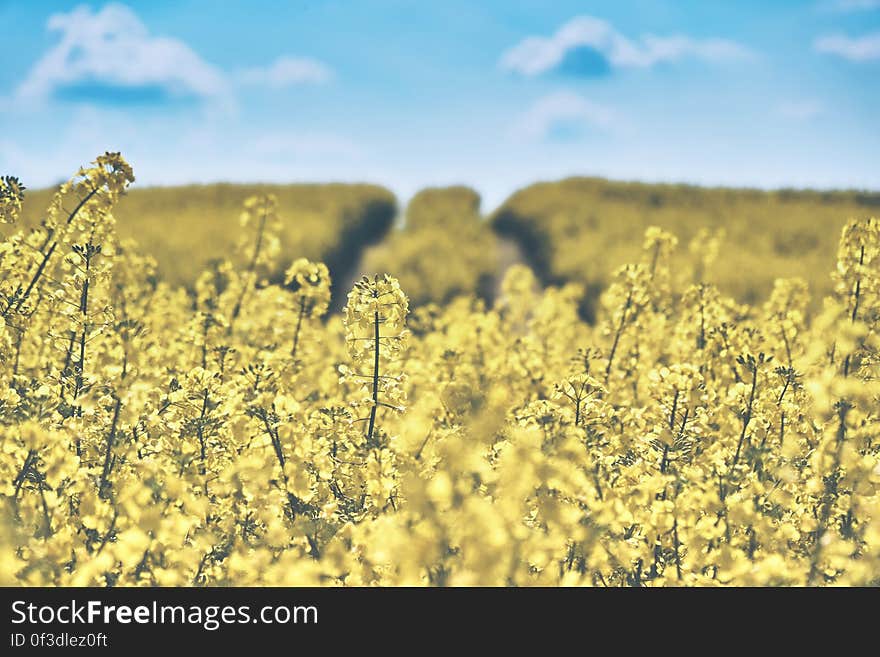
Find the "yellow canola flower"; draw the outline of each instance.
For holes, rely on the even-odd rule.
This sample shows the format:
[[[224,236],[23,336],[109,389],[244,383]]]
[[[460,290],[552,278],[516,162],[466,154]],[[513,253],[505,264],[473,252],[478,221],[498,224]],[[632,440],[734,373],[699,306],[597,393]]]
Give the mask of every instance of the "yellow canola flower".
[[[239,249],[231,258],[208,266],[191,291],[172,289],[157,278],[155,263],[116,237],[112,208],[134,176],[120,155],[107,153],[60,188],[44,226],[10,236],[0,248],[0,583],[12,585],[175,586],[204,585],[564,585],[569,586],[876,585],[880,564],[880,470],[876,445],[880,392],[880,232],[877,221],[853,221],[842,231],[832,295],[816,315],[811,283],[779,277],[767,298],[746,306],[726,297],[708,276],[723,256],[719,234],[699,234],[689,247],[695,268],[679,268],[676,236],[648,228],[635,263],[618,269],[584,322],[583,287],[542,287],[538,275],[522,264],[507,269],[492,303],[471,285],[416,285],[412,312],[405,282],[419,279],[422,263],[407,250],[398,281],[392,252],[383,256],[389,271],[355,281],[342,314],[330,314],[331,282],[327,265],[296,256],[282,278],[270,276],[283,251],[276,200],[262,195],[246,201]],[[0,188],[0,215],[15,218],[23,187],[4,178]],[[398,244],[430,245],[434,224],[427,213]],[[470,247],[453,262],[491,263]],[[441,253],[452,254],[456,244],[443,240]]]

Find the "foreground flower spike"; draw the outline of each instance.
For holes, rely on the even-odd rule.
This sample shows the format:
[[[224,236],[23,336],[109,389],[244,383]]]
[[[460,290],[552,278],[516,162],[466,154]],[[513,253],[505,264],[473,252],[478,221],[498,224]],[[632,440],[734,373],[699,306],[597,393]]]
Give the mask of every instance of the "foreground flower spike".
[[[46,218],[39,228],[33,230],[26,236],[12,236],[13,245],[20,244],[24,246],[19,261],[15,265],[15,276],[2,282],[5,302],[0,313],[7,319],[12,312],[21,313],[33,299],[41,283],[51,277],[51,268],[56,263],[53,257],[62,245],[88,241],[96,242],[113,224],[111,210],[134,177],[132,169],[120,154],[108,152],[96,159],[92,166],[80,169],[75,177],[62,185],[54,196]],[[7,181],[3,189],[10,189]]]
[[[229,322],[227,330],[231,335],[235,323],[242,311],[249,294],[257,284],[260,278],[273,264],[280,250],[280,223],[277,198],[272,193],[250,197],[245,200],[243,210],[240,216],[240,224],[243,230],[237,246],[238,254],[245,260],[246,264],[241,275],[235,277],[239,289],[228,318]]]
[[[296,300],[295,304],[297,316],[296,324],[291,352],[291,358],[296,359],[299,343],[303,320],[321,318],[327,311],[331,297],[331,279],[328,269],[324,263],[314,263],[304,258],[299,258],[292,263],[285,274],[285,286],[293,292]]]
[[[401,289],[397,280],[387,275],[377,275],[372,278],[364,277],[357,283],[349,294],[345,312],[346,341],[354,370],[344,369],[343,376],[349,375],[361,380],[363,388],[370,396],[360,402],[360,406],[369,408],[368,424],[365,436],[368,444],[373,443],[377,411],[380,406],[399,411],[404,410],[404,395],[400,384],[401,376],[396,370],[396,361],[405,347],[408,333],[405,328],[408,311],[408,299]]]

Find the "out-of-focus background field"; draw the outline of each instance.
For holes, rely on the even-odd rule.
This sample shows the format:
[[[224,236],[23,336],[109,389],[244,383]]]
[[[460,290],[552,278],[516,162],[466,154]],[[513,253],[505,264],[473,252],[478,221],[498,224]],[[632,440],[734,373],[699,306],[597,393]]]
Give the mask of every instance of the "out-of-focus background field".
[[[396,211],[396,198],[387,189],[374,185],[336,184],[245,185],[239,183],[132,189],[121,201],[115,212],[120,237],[136,239],[142,250],[157,259],[160,275],[171,283],[189,287],[209,262],[230,255],[239,236],[239,220],[244,200],[250,196],[265,193],[275,194],[283,213],[282,266],[300,256],[327,263],[340,283],[352,276],[365,246],[382,238],[391,227]],[[41,214],[48,206],[54,190],[39,190],[26,195],[23,212],[24,222],[31,224],[40,220]]]
[[[513,194],[492,217],[492,225],[499,234],[510,236],[521,245],[528,245],[527,259],[544,281],[578,280],[595,292],[604,287],[608,274],[619,265],[637,260],[642,244],[632,236],[642,235],[646,227],[657,224],[679,238],[679,256],[701,257],[696,243],[696,253],[687,251],[690,243],[704,227],[716,235],[723,231],[718,255],[705,277],[742,302],[754,303],[766,298],[776,278],[799,276],[807,281],[814,292],[828,292],[828,272],[833,268],[839,233],[846,220],[875,215],[880,204],[880,193],[786,190],[770,191],[614,182],[593,178],[573,178],[557,182],[536,184]]]
[[[237,238],[241,204],[248,195],[269,191],[278,196],[283,225],[281,266],[300,256],[327,262],[333,276],[336,308],[352,280],[362,272],[381,271],[398,275],[414,304],[443,303],[459,294],[474,292],[485,298],[492,298],[500,275],[512,262],[526,261],[544,283],[575,281],[585,286],[584,315],[591,320],[594,301],[615,268],[637,259],[642,242],[632,238],[654,224],[670,231],[679,238],[678,259],[701,258],[699,245],[691,241],[704,229],[721,238],[719,253],[705,277],[742,302],[754,303],[766,298],[775,278],[800,276],[810,284],[815,304],[827,290],[840,229],[847,220],[878,214],[880,192],[783,190],[771,191],[618,182],[595,178],[572,178],[554,182],[538,183],[519,190],[488,216],[483,216],[478,192],[466,187],[430,188],[417,193],[403,208],[390,190],[374,185],[334,184],[253,185],[225,184],[133,189],[120,203],[116,213],[120,235],[137,239],[143,250],[158,259],[160,275],[173,284],[190,286],[207,262],[229,255]],[[52,190],[38,190],[27,194],[23,221],[34,224],[48,205]]]

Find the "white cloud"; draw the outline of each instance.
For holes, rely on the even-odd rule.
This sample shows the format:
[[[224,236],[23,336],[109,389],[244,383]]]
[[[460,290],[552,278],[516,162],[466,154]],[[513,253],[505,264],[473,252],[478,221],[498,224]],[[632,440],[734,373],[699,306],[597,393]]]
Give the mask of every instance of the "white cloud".
[[[689,57],[712,61],[750,58],[752,54],[749,49],[733,41],[718,38],[696,39],[681,35],[663,37],[648,35],[635,40],[626,37],[604,20],[588,16],[580,16],[572,19],[561,27],[551,37],[529,36],[503,54],[500,62],[502,68],[527,76],[534,76],[551,70],[561,64],[566,54],[575,49],[586,47],[593,49],[602,55],[612,68],[647,68],[662,62],[674,61]]]
[[[322,83],[332,79],[332,71],[321,62],[310,58],[283,56],[267,67],[246,69],[230,74],[207,62],[185,43],[175,38],[153,35],[133,10],[121,4],[109,4],[96,11],[82,5],[68,13],[57,13],[48,18],[47,29],[60,35],[60,40],[38,60],[14,92],[12,100],[21,106],[40,103],[65,90],[91,87],[123,95],[127,92],[142,90],[179,98],[194,98],[209,101],[212,107],[227,108],[234,106],[232,82],[278,88],[301,83]]]
[[[269,66],[244,69],[237,74],[239,81],[244,84],[261,85],[276,89],[294,85],[307,83],[316,84],[328,82],[333,76],[332,70],[321,62],[311,58],[301,57],[281,56]]]
[[[43,101],[58,90],[80,84],[94,84],[124,88],[157,88],[170,95],[191,96],[206,99],[222,99],[228,92],[224,74],[205,61],[186,44],[174,38],[151,35],[148,29],[132,10],[120,4],[109,4],[94,13],[85,5],[67,13],[53,14],[48,21],[47,29],[61,34],[61,41],[39,59],[15,92],[18,101]]]
[[[780,103],[776,108],[776,112],[780,117],[791,120],[802,121],[808,121],[817,117],[825,112],[825,106],[819,101],[811,99],[805,99],[803,100],[793,100]]]
[[[514,126],[513,135],[531,140],[539,140],[547,137],[554,128],[563,125],[591,126],[606,130],[616,127],[618,122],[616,113],[607,107],[589,100],[575,93],[567,91],[560,91],[543,97],[533,104],[520,118]]]
[[[880,31],[859,37],[850,37],[840,34],[829,35],[818,38],[814,41],[814,51],[824,54],[835,55],[851,61],[859,62],[880,59]]]

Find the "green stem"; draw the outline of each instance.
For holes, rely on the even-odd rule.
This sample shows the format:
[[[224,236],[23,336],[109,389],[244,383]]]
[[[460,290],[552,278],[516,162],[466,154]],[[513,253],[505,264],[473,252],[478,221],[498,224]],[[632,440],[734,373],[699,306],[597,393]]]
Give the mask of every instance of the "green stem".
[[[746,411],[743,420],[743,425],[736,452],[731,465],[731,471],[737,464],[740,457],[742,448],[745,441],[748,427],[752,418],[753,406],[756,392],[757,376],[757,365],[752,369],[753,379]]]
[[[113,465],[113,450],[121,407],[121,398],[117,396],[110,430],[106,443],[104,462],[99,487],[99,495],[103,498],[107,498],[110,485],[109,478]]]
[[[264,198],[263,210],[257,234],[253,255],[247,269],[247,277],[243,284],[238,298],[232,312],[228,329],[228,335],[232,334],[234,323],[241,311],[245,297],[251,283],[251,279],[257,265],[260,252],[261,251],[268,211],[268,201]]]
[[[378,400],[379,386],[379,371],[380,341],[379,314],[376,310],[374,313],[374,361],[372,385],[372,403],[367,434],[366,438],[368,445],[372,440],[377,410],[379,404]]]
[[[295,331],[294,340],[291,352],[291,358],[295,359],[297,353],[302,323],[305,312],[305,297],[300,297],[300,305],[296,327]]]
[[[607,385],[613,362],[622,332],[624,328],[628,313],[632,303],[633,291],[634,290],[630,289],[625,305],[622,312],[620,320],[613,342],[605,372],[604,380]]]

